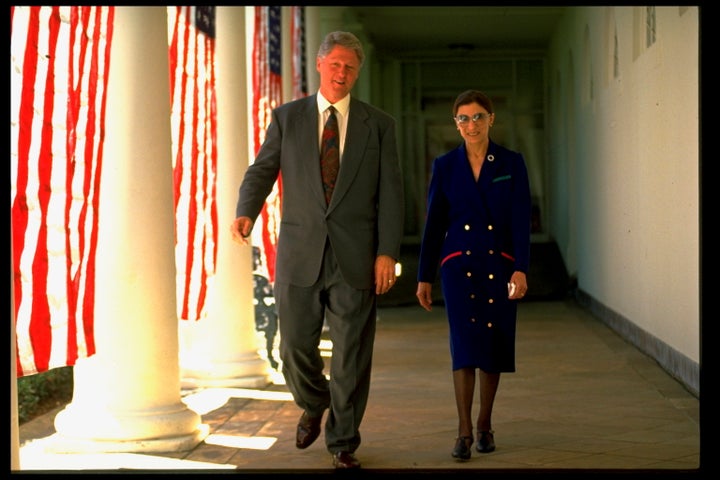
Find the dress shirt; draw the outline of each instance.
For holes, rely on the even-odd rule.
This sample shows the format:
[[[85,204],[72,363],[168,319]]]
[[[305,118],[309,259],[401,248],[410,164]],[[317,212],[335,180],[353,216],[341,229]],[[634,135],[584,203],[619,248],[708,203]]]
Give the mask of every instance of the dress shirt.
[[[334,104],[329,103],[318,91],[317,97],[318,109],[319,113],[318,118],[318,145],[321,147],[323,129],[329,115],[328,107],[332,105],[336,108],[336,117],[338,121],[339,143],[340,161],[342,161],[342,155],[344,148],[347,126],[347,116],[349,111],[350,95],[348,95],[338,102]]]

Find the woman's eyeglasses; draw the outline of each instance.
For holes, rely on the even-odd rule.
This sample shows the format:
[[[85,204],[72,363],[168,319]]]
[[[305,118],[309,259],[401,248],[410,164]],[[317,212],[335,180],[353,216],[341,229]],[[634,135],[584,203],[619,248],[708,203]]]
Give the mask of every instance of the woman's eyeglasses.
[[[467,125],[471,119],[473,123],[477,123],[479,121],[484,121],[492,115],[488,113],[477,113],[470,117],[467,115],[461,114],[454,117],[454,118],[459,125]]]

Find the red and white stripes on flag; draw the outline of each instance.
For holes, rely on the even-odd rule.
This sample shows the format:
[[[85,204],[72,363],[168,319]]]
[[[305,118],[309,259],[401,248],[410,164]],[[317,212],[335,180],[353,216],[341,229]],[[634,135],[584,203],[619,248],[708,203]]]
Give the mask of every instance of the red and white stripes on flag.
[[[281,6],[255,6],[253,56],[253,91],[252,110],[254,122],[253,146],[256,155],[265,138],[265,134],[270,122],[272,110],[282,103],[281,48]],[[279,176],[260,214],[258,225],[253,228],[253,244],[258,245],[262,253],[262,263],[267,267],[269,281],[274,283],[276,248],[281,214],[282,180]]]
[[[305,51],[306,47],[305,24],[305,7],[301,6],[291,7],[291,23],[290,27],[291,35],[292,82],[292,99],[295,100],[308,95],[307,87],[306,56]]]
[[[13,277],[18,377],[43,372],[53,368],[74,365],[77,359],[95,354],[93,326],[99,190],[103,153],[106,95],[113,25],[114,7],[62,7],[16,6],[10,8],[11,26],[11,220]]]
[[[207,315],[206,301],[208,291],[216,272],[218,227],[216,195],[217,155],[217,124],[215,78],[214,7],[168,7],[168,30],[171,106],[172,150],[175,195],[177,291],[178,317],[184,320],[199,320]]]

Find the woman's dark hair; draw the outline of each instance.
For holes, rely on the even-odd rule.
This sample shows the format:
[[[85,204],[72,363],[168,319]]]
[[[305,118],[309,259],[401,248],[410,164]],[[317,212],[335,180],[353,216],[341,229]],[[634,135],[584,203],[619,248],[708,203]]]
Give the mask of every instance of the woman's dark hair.
[[[486,109],[488,113],[492,114],[494,111],[492,102],[488,96],[479,90],[467,90],[458,95],[453,105],[453,116],[455,116],[459,107],[466,104],[477,103]]]

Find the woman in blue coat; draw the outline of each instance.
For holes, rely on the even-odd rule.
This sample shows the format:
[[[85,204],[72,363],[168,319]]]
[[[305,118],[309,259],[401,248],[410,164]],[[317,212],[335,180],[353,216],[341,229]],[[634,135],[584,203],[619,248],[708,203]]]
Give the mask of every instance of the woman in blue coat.
[[[434,160],[428,194],[427,218],[423,235],[419,262],[417,296],[421,306],[429,311],[432,303],[432,285],[439,270],[449,328],[454,390],[458,414],[458,434],[452,456],[463,461],[470,458],[474,439],[471,413],[477,372],[479,381],[480,409],[476,425],[478,438],[477,452],[487,453],[495,449],[494,434],[491,423],[492,410],[501,372],[515,372],[515,342],[517,303],[526,293],[530,246],[531,202],[527,169],[522,155],[493,142],[488,135],[496,118],[491,100],[482,91],[470,90],[460,94],[453,104],[453,117],[464,143]]]

